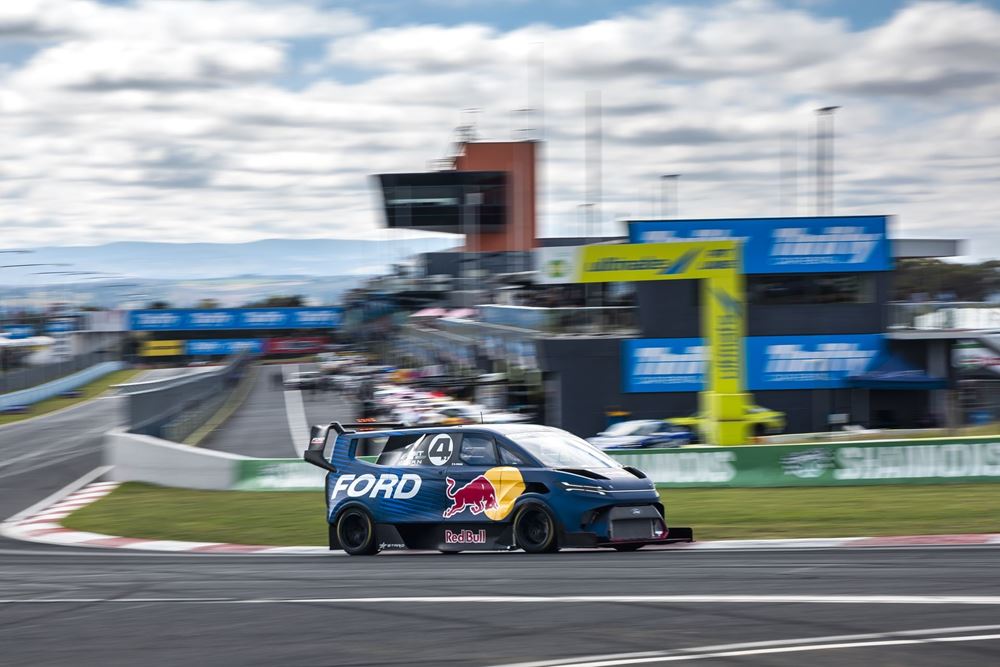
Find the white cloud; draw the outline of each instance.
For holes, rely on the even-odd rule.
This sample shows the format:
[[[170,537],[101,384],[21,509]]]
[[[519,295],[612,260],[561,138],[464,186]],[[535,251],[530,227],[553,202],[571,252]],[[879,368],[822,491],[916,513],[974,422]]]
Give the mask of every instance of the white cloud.
[[[1000,59],[1000,13],[963,2],[906,6],[881,25],[855,32],[845,22],[754,0],[707,6],[655,6],[564,29],[540,24],[509,31],[477,24],[369,28],[363,16],[306,2],[170,0],[107,6],[91,0],[0,2],[0,39],[33,43],[35,54],[0,74],[0,218],[5,246],[102,242],[122,239],[236,241],[275,236],[372,236],[381,219],[369,174],[422,169],[449,150],[450,134],[465,108],[477,108],[482,137],[502,140],[539,119],[511,113],[539,101],[539,58],[544,50],[546,137],[541,229],[548,234],[579,232],[579,205],[584,199],[584,94],[600,90],[604,108],[603,181],[605,232],[614,230],[613,216],[647,215],[657,207],[660,173],[680,173],[680,213],[691,217],[790,214],[779,198],[781,153],[794,147],[800,174],[797,213],[811,213],[810,159],[815,107],[837,103],[837,212],[898,214],[899,233],[975,237],[977,254],[1000,255],[995,173],[1000,165],[1000,90],[992,76]],[[296,47],[306,40],[313,44],[309,60]]]

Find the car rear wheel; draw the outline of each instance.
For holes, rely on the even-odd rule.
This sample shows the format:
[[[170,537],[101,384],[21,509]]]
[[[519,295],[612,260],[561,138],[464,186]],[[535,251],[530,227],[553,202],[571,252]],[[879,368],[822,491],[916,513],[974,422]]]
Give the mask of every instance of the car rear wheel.
[[[522,508],[515,517],[513,528],[516,545],[528,553],[546,553],[559,551],[557,525],[554,517],[547,508],[539,504],[531,504]]]
[[[370,515],[361,508],[349,508],[342,513],[337,522],[337,538],[344,551],[351,555],[373,555],[379,552],[374,523]]]

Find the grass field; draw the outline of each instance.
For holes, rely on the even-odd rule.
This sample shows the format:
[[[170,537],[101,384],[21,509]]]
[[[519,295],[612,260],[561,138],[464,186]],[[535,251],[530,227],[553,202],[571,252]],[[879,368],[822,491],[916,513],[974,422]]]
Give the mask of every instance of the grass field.
[[[25,413],[0,415],[0,425],[19,421],[55,411],[93,398],[108,390],[110,386],[126,382],[140,371],[134,370],[124,370],[114,372],[80,388],[80,396],[69,398],[53,398],[35,404]]]
[[[754,489],[678,489],[663,492],[670,524],[692,526],[699,540],[754,538],[829,537],[1000,532],[1000,485],[955,485]],[[107,497],[71,515],[63,524],[72,529],[132,537],[270,545],[324,545],[327,536],[322,492],[265,492],[203,491],[163,488],[140,484],[125,484]]]

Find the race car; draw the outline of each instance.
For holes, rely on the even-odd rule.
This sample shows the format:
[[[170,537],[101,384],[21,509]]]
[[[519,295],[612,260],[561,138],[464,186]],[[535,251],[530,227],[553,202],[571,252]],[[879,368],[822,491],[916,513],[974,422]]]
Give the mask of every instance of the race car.
[[[751,425],[753,437],[757,437],[782,433],[786,424],[785,413],[755,405],[747,405],[746,410],[746,418]],[[705,439],[701,431],[705,418],[701,413],[685,417],[670,418],[666,421],[678,427],[688,429],[692,436],[692,440]]]
[[[661,420],[647,419],[617,422],[595,436],[588,438],[588,442],[604,450],[652,448],[670,448],[684,446],[690,444],[692,438],[690,430]]]
[[[305,460],[328,471],[325,484],[330,549],[342,549],[352,555],[373,555],[384,549],[419,549],[445,552],[522,549],[530,553],[556,552],[563,547],[610,547],[620,551],[633,551],[645,545],[693,541],[693,530],[686,527],[667,527],[660,497],[643,471],[619,463],[580,438],[556,428],[524,424],[494,424],[405,429],[399,424],[358,423],[345,425],[335,422],[313,427]],[[329,458],[325,453],[330,432],[335,433]]]

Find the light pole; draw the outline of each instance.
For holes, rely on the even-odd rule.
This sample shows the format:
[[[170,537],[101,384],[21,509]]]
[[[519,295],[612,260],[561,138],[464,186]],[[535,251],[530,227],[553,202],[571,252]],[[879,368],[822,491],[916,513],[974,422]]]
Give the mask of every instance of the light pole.
[[[834,153],[834,112],[841,107],[837,106],[829,106],[816,109],[817,120],[816,137],[816,215],[832,215],[834,186],[833,181]]]

